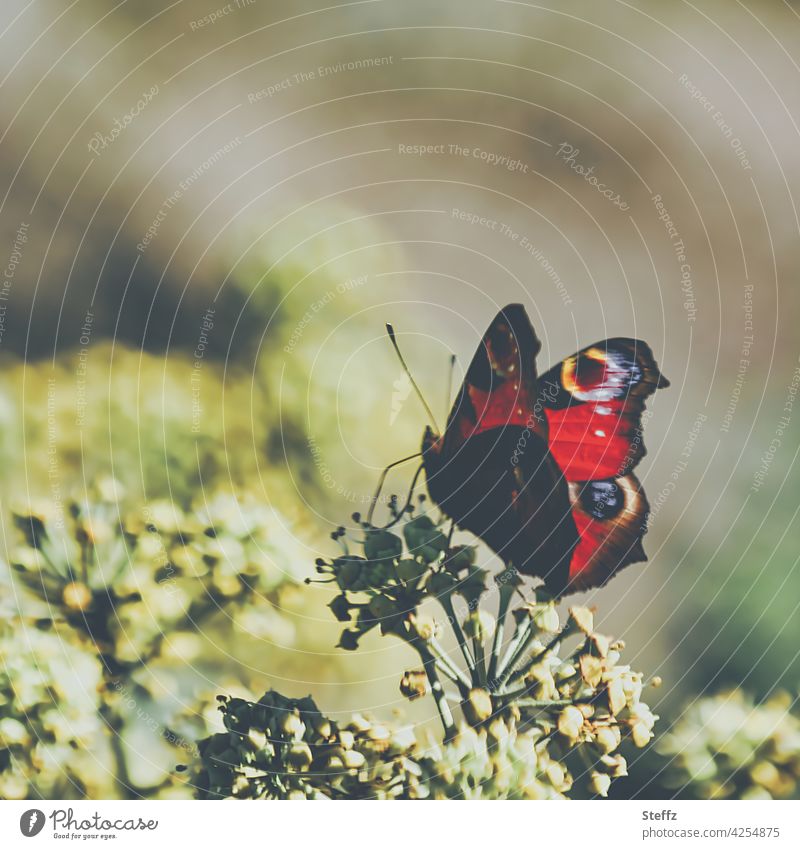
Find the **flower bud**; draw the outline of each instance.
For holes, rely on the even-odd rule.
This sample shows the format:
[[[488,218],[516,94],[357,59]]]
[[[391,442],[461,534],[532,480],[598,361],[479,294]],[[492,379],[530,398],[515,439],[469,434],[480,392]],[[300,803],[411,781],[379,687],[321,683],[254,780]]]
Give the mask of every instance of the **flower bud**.
[[[505,722],[498,717],[493,720],[488,726],[486,730],[489,737],[496,743],[502,743],[509,739],[509,729]]]
[[[300,717],[295,713],[289,713],[285,715],[280,723],[280,728],[284,735],[291,737],[297,740],[301,739],[305,733],[306,728]]]
[[[306,769],[312,762],[313,758],[310,748],[307,743],[300,741],[292,744],[287,755],[287,760],[290,765],[298,769]]]
[[[552,761],[546,768],[545,773],[549,782],[558,790],[560,790],[564,783],[565,777],[565,770],[561,763],[557,761]]]
[[[631,734],[634,744],[639,748],[645,747],[649,742],[652,736],[652,733],[645,723],[638,721],[633,724],[631,730]]]
[[[608,655],[610,647],[610,638],[601,634],[593,633],[589,639],[593,649],[599,657],[606,658]]]
[[[467,698],[462,705],[464,715],[468,723],[473,726],[479,725],[492,715],[493,709],[491,696],[487,690],[480,688],[471,689]]]
[[[418,637],[424,641],[430,640],[436,634],[436,625],[433,619],[427,616],[414,616],[411,624],[413,629]]]
[[[569,609],[570,618],[581,632],[589,636],[593,632],[594,624],[592,611],[588,607],[580,606],[575,606]]]
[[[608,775],[598,772],[592,772],[590,779],[590,788],[592,792],[602,797],[606,797],[610,788],[611,783],[611,779]]]
[[[464,634],[469,638],[485,641],[491,638],[495,632],[496,622],[493,616],[484,610],[478,609],[469,613],[465,619],[463,625]]]
[[[622,680],[617,677],[608,682],[606,686],[606,691],[609,709],[613,716],[620,712],[626,707],[627,701],[623,686]]]
[[[366,760],[363,754],[356,750],[348,750],[344,752],[343,761],[344,766],[348,769],[359,769],[366,764]]]
[[[540,630],[551,633],[555,633],[559,631],[560,627],[560,623],[557,611],[551,603],[540,607],[535,613],[533,618],[536,625]]]
[[[427,563],[435,561],[445,549],[447,544],[447,538],[427,515],[422,515],[407,522],[403,529],[403,533],[409,552]]]
[[[368,587],[375,589],[382,589],[389,581],[390,575],[389,566],[383,562],[369,563],[364,571],[364,580]]]
[[[597,687],[601,682],[604,668],[601,660],[590,655],[580,655],[579,661],[581,676],[584,682],[593,688]]]
[[[576,742],[580,736],[584,721],[583,713],[574,705],[569,705],[563,709],[559,715],[557,726],[559,732],[571,742]]]
[[[605,755],[601,757],[601,761],[606,769],[611,778],[617,778],[624,777],[628,775],[626,759],[620,754],[614,755]]]
[[[615,727],[600,727],[595,733],[595,743],[603,754],[607,755],[614,751],[619,746],[621,739],[621,735],[619,729]]]
[[[331,735],[333,730],[330,721],[321,714],[313,714],[310,718],[311,725],[318,736],[324,739],[328,739]]]
[[[355,651],[358,647],[359,632],[347,629],[341,632],[338,648],[339,647],[347,651]]]
[[[630,709],[630,716],[632,720],[640,722],[650,731],[655,725],[656,717],[650,710],[646,704],[640,702],[633,705]]]
[[[92,594],[89,588],[83,582],[71,582],[65,586],[62,597],[64,604],[70,609],[76,611],[85,611],[91,603],[92,599]]]
[[[526,680],[531,684],[530,691],[531,696],[536,699],[554,699],[558,697],[558,693],[551,669],[547,664],[540,662],[532,667],[526,676]]]
[[[410,700],[413,700],[424,696],[428,690],[428,683],[426,673],[422,670],[407,670],[403,675],[400,684],[400,691],[402,695]]]
[[[576,674],[576,670],[575,666],[568,662],[564,662],[557,666],[554,672],[554,676],[557,681],[562,682],[571,678]]]

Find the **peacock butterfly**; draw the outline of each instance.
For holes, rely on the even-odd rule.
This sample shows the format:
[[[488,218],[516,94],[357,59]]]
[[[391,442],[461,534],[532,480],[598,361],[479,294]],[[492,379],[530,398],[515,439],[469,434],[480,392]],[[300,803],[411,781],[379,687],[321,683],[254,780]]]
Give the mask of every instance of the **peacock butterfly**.
[[[428,427],[423,437],[422,456],[430,497],[458,526],[477,535],[509,565],[523,574],[542,578],[548,591],[557,596],[602,585],[626,565],[647,559],[642,544],[649,508],[644,492],[632,469],[646,453],[642,438],[642,415],[647,397],[670,383],[661,375],[648,345],[636,339],[612,338],[586,347],[537,378],[536,358],[541,346],[522,304],[510,304],[493,319],[468,369],[441,436]]]

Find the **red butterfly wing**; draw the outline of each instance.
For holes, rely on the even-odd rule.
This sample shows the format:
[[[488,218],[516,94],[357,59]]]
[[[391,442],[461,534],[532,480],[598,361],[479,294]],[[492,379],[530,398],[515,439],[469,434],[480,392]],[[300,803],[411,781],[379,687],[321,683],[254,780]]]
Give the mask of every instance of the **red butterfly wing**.
[[[569,591],[583,589],[603,584],[626,564],[647,560],[642,545],[649,508],[640,483],[630,472],[645,454],[642,432],[642,421],[646,399],[658,389],[669,385],[658,369],[649,346],[639,340],[615,338],[587,347],[543,375],[541,384],[549,430],[549,448],[570,484],[570,496],[579,538],[569,569]]]
[[[642,417],[646,399],[658,389],[670,385],[658,370],[649,346],[639,340],[615,338],[589,346],[548,371],[539,379],[549,427],[549,447],[568,480],[581,481],[618,477],[630,471],[645,454],[642,433]]]
[[[627,564],[648,560],[641,542],[647,529],[646,525],[649,508],[644,492],[637,478],[632,474],[620,478],[582,483],[569,483],[572,505],[572,514],[578,531],[579,541],[573,553],[569,568],[567,592],[579,591],[603,585]]]
[[[535,359],[541,346],[522,305],[508,305],[493,320],[473,358],[441,438],[427,428],[423,443],[423,457],[430,497],[462,527],[475,533],[507,562],[525,574],[541,576],[551,591],[560,594],[603,584],[624,565],[645,559],[641,541],[645,529],[648,505],[637,479],[628,472],[645,453],[640,431],[645,399],[659,387],[668,385],[658,371],[648,345],[631,339],[613,339],[582,350],[537,379]]]
[[[447,422],[444,438],[449,450],[470,437],[492,429],[513,425],[525,427],[535,400],[537,389],[536,357],[541,345],[522,305],[510,304],[499,312],[488,328],[472,360]],[[546,436],[546,417],[540,416],[537,431]]]

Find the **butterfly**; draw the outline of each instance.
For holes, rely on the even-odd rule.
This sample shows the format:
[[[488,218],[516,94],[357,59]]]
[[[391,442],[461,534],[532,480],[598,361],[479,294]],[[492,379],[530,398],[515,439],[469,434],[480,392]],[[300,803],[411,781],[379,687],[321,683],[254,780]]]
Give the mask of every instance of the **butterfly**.
[[[554,596],[601,586],[626,565],[647,560],[642,544],[649,508],[642,486],[632,471],[645,453],[641,425],[647,397],[670,383],[661,375],[648,344],[636,339],[613,338],[587,346],[538,377],[536,361],[541,345],[522,304],[510,304],[500,311],[489,326],[471,362],[441,435],[426,427],[421,449],[429,497],[461,528],[474,533],[520,574],[539,577]]]

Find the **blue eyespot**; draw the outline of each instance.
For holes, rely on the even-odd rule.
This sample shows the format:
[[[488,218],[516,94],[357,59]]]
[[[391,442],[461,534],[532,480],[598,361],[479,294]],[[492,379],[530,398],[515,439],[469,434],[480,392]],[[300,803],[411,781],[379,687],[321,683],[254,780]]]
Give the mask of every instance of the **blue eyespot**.
[[[595,519],[602,521],[611,519],[618,515],[624,507],[625,500],[624,491],[614,479],[587,482],[582,489],[579,496],[580,502],[585,511]]]

